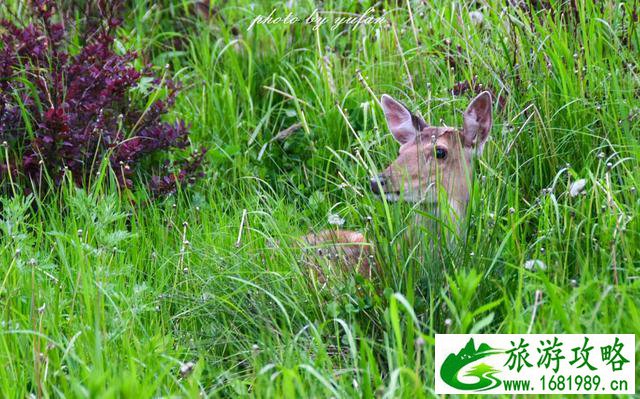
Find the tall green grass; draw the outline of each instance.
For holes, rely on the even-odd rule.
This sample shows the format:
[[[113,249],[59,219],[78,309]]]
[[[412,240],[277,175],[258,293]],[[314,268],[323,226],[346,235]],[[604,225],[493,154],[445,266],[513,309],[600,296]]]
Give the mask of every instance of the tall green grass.
[[[3,198],[0,222],[0,308],[0,389],[3,397],[158,397],[162,396],[349,397],[433,397],[435,333],[636,333],[640,324],[640,196],[639,136],[640,124],[640,40],[631,3],[577,1],[579,13],[527,12],[499,1],[482,2],[483,23],[472,24],[469,13],[477,8],[464,2],[383,3],[389,26],[331,30],[330,24],[316,31],[302,25],[267,25],[245,30],[257,14],[287,15],[287,2],[226,1],[213,7],[208,17],[195,12],[190,2],[132,0],[120,35],[121,45],[144,52],[155,65],[168,68],[185,86],[174,113],[192,124],[194,145],[210,146],[206,179],[163,200],[150,203],[146,192],[122,193],[107,179],[87,193],[68,185],[44,196]],[[406,242],[405,232],[425,209],[383,201],[368,192],[368,178],[393,160],[397,151],[376,101],[382,93],[392,94],[423,114],[431,124],[461,125],[461,114],[472,94],[451,95],[455,83],[475,78],[504,99],[495,109],[492,136],[476,166],[468,222],[455,248],[431,249],[432,232],[424,228],[415,242]],[[336,276],[322,285],[304,268],[300,251],[292,244],[298,235],[326,228],[329,213],[343,216],[346,228],[364,231],[375,244],[380,273],[370,281],[357,276]],[[373,2],[324,1],[324,10],[363,13]],[[1,16],[20,14],[25,3],[12,0],[0,6]],[[319,5],[302,0],[290,11],[307,17]],[[569,196],[570,183],[582,178],[587,181],[584,195]],[[295,122],[302,127],[284,141],[272,139]],[[544,261],[545,270],[525,270],[526,260]]]

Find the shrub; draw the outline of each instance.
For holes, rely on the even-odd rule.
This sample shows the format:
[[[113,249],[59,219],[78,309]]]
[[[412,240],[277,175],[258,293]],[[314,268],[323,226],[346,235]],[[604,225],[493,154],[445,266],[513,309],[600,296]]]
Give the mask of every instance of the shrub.
[[[157,195],[169,193],[179,184],[193,182],[200,174],[205,151],[201,150],[174,165],[170,162],[159,163],[157,159],[190,146],[188,129],[183,121],[169,123],[163,120],[174,102],[179,88],[173,81],[154,76],[150,66],[136,69],[135,64],[140,62],[136,52],[115,51],[115,31],[121,22],[115,15],[113,2],[99,1],[96,6],[101,16],[101,22],[88,24],[81,36],[77,26],[73,36],[65,24],[54,21],[63,18],[54,0],[32,0],[30,4],[30,22],[20,25],[8,20],[0,20],[0,137],[6,156],[0,168],[0,175],[5,183],[9,178],[15,183],[20,183],[27,192],[48,182],[58,186],[68,171],[77,185],[86,186],[94,179],[104,161],[108,164],[122,187],[132,188],[137,176],[149,177],[151,189]]]

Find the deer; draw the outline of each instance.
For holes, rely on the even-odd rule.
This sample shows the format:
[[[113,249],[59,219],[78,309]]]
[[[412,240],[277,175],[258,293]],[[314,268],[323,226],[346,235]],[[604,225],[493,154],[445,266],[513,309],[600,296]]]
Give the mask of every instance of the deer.
[[[481,155],[489,137],[493,122],[492,115],[492,96],[487,90],[474,97],[463,114],[463,125],[461,129],[445,126],[436,127],[428,125],[422,117],[411,112],[405,105],[386,94],[382,95],[380,102],[390,133],[400,145],[398,157],[385,169],[369,181],[370,191],[392,203],[401,200],[419,205],[423,203],[442,217],[451,221],[459,231],[465,221],[473,176],[474,158]],[[344,270],[354,269],[364,277],[371,278],[375,264],[373,247],[362,232],[344,230],[327,230],[302,236],[303,245],[316,249],[316,254],[324,258],[328,258],[330,263],[337,261]],[[317,257],[307,262],[315,266],[320,280],[326,279],[319,267]],[[426,223],[424,219],[417,217],[415,223]]]

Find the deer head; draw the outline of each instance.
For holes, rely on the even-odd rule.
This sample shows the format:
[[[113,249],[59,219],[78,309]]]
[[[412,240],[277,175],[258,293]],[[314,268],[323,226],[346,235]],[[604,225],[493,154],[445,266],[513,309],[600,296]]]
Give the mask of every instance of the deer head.
[[[401,198],[410,202],[421,202],[437,204],[439,195],[445,194],[450,207],[460,218],[464,215],[469,198],[469,190],[473,157],[482,153],[483,147],[490,133],[492,125],[492,101],[490,93],[485,91],[472,100],[463,115],[464,121],[462,129],[428,126],[422,118],[411,113],[409,109],[388,95],[382,95],[381,102],[389,129],[400,145],[398,158],[381,173],[370,181],[371,189],[374,193],[385,196],[390,201],[395,201]]]

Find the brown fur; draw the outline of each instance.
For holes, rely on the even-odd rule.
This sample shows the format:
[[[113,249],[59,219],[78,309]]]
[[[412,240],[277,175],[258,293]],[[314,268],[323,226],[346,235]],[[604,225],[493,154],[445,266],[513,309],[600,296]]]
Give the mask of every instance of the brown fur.
[[[326,230],[319,233],[308,234],[302,238],[303,243],[307,251],[305,261],[316,271],[321,282],[327,281],[322,265],[330,267],[336,265],[343,271],[347,271],[355,269],[363,276],[370,278],[372,274],[371,267],[375,265],[371,258],[373,253],[371,244],[367,243],[364,235],[358,232],[345,230]],[[322,259],[329,260],[323,263]]]
[[[398,158],[379,175],[389,183],[385,187],[385,193],[396,195],[404,193],[405,199],[411,202],[422,201],[433,204],[437,202],[438,189],[442,188],[452,209],[456,211],[459,218],[466,210],[466,205],[468,201],[471,164],[471,149],[464,146],[461,139],[461,132],[453,128],[439,127],[428,127],[418,134],[414,140],[401,146]],[[447,158],[442,160],[437,159],[434,155],[437,148],[447,151]]]

